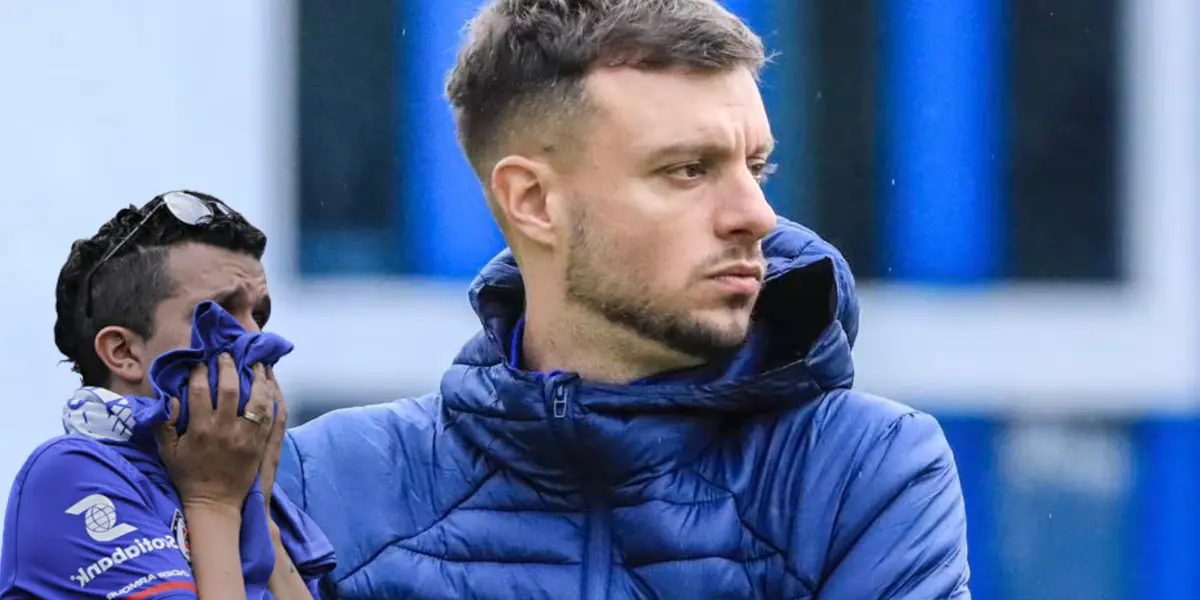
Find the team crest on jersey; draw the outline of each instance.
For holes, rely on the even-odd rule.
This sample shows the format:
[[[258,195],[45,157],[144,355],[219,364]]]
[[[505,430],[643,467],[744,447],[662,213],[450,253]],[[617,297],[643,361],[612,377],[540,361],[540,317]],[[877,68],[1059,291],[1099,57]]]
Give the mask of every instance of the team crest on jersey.
[[[188,528],[184,516],[180,510],[176,509],[173,519],[171,529],[181,553],[187,562],[191,565],[190,543],[189,545]]]

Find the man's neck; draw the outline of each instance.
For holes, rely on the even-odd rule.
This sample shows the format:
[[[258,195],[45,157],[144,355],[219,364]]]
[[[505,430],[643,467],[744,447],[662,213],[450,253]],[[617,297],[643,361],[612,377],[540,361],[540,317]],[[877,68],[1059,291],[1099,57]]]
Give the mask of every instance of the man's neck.
[[[132,386],[125,382],[114,378],[102,387],[120,396],[136,396],[153,397],[154,394],[152,389],[147,390],[148,386]]]
[[[626,384],[660,373],[700,365],[702,360],[676,352],[656,342],[648,340],[625,328],[611,323],[596,314],[574,307],[562,306],[555,310],[548,310],[530,305],[526,312],[523,336],[521,342],[521,354],[524,368],[540,372],[564,371],[576,373],[586,380],[605,383]]]

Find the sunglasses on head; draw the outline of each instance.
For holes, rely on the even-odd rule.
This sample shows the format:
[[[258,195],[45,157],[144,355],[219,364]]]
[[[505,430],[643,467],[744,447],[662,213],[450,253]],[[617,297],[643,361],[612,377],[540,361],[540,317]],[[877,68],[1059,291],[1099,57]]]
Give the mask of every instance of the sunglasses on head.
[[[160,201],[131,231],[100,259],[96,265],[89,271],[85,281],[85,316],[90,320],[92,316],[92,281],[94,274],[98,271],[138,234],[154,215],[164,207],[179,222],[188,226],[200,226],[210,223],[217,215],[228,216],[234,212],[223,203],[215,199],[207,200],[186,191],[172,191],[155,198]]]

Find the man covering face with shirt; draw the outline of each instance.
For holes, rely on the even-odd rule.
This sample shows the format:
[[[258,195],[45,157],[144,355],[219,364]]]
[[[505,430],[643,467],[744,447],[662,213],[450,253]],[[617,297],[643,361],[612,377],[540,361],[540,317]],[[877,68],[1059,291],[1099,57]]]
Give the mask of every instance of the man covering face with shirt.
[[[235,364],[236,349],[179,373],[174,400],[158,395],[165,378],[154,379],[157,360],[195,346],[197,332],[221,335],[274,360],[291,349],[284,339],[260,332],[270,318],[271,302],[261,260],[267,236],[220,200],[201,192],[179,191],[162,194],[141,208],[123,208],[91,237],[74,242],[56,284],[55,342],[84,384],[73,396],[47,389],[48,397],[64,397],[63,422],[66,433],[36,448],[17,475],[7,507],[0,564],[0,598],[246,598],[250,600],[313,598],[319,578],[333,566],[326,539],[273,486],[287,416],[286,405],[265,358],[253,364]]]

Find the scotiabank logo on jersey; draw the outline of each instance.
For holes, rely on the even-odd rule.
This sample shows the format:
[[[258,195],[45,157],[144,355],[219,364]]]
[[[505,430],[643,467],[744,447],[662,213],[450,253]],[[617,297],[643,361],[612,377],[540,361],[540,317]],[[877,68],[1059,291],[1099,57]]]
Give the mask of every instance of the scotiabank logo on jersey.
[[[70,575],[70,579],[83,587],[116,565],[135,559],[140,556],[168,549],[180,550],[175,535],[166,535],[161,537],[151,538],[142,538],[129,545],[118,547],[108,556],[103,557],[85,567],[79,568],[76,574]]]

